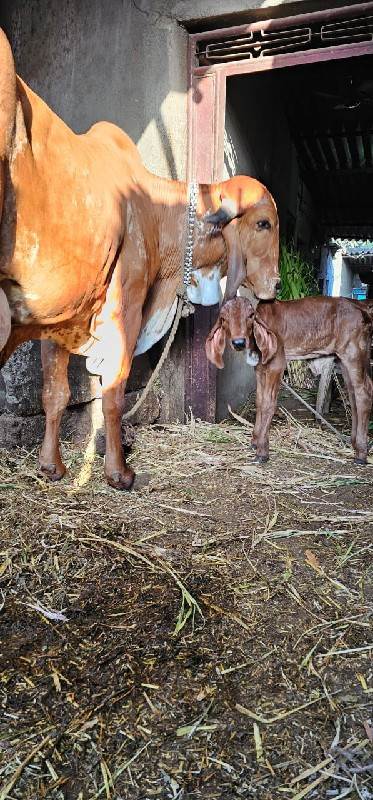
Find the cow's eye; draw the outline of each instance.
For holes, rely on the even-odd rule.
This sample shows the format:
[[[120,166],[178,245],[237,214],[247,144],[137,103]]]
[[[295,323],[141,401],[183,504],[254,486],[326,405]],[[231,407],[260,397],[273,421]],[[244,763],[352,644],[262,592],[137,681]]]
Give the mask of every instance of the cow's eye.
[[[269,230],[271,227],[269,220],[265,219],[261,220],[259,220],[256,224],[256,228],[259,230]]]

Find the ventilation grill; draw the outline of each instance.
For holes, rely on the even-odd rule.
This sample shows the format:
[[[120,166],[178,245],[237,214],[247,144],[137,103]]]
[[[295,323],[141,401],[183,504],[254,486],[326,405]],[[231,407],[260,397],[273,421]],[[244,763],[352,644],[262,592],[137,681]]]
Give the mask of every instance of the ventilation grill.
[[[266,30],[252,31],[223,40],[214,42],[210,41],[202,41],[198,43],[197,56],[198,67],[247,59],[271,57],[296,52],[364,42],[373,42],[373,16],[366,16],[353,19],[341,20],[326,24],[315,24],[308,26],[274,31]]]

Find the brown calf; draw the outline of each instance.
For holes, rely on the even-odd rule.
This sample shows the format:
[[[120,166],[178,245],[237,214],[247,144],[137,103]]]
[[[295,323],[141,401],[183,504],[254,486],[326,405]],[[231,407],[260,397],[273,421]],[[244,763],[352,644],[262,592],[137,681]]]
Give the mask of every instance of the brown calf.
[[[350,400],[352,417],[351,441],[355,454],[355,464],[367,464],[367,433],[373,397],[373,385],[370,375],[370,349],[373,323],[369,307],[348,299],[318,296],[290,301],[260,302],[255,310],[247,298],[237,297],[227,303],[221,308],[219,317],[206,342],[206,352],[209,359],[220,369],[224,366],[222,358],[227,337],[233,350],[246,350],[246,362],[256,368],[257,387],[256,404],[257,410],[252,442],[253,447],[256,451],[256,464],[268,461],[269,445],[269,429],[276,406],[278,391],[287,361],[296,359],[307,360],[333,355],[339,360]]]

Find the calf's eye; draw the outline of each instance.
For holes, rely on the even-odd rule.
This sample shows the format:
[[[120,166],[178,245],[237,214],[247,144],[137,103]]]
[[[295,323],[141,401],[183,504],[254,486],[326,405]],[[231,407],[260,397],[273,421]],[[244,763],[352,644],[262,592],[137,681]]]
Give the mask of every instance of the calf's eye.
[[[256,224],[256,228],[259,230],[269,230],[271,227],[269,220],[263,219],[264,220],[259,220]]]

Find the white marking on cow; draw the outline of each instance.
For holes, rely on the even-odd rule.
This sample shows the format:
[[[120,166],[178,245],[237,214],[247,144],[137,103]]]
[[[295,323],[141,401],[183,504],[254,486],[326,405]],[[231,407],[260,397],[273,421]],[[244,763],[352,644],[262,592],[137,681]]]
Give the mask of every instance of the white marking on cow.
[[[30,239],[33,240],[33,243],[29,245],[29,260],[31,265],[33,265],[36,261],[39,250],[39,241],[36,233],[34,232],[30,232]]]
[[[12,164],[15,160],[19,154],[21,154],[28,144],[27,132],[25,126],[21,102],[20,101],[17,103],[16,114],[15,135],[12,145],[10,156],[10,163]]]
[[[140,334],[134,353],[135,356],[144,353],[152,347],[155,343],[161,339],[164,334],[168,331],[172,324],[176,312],[177,298],[176,298],[170,307],[157,310],[150,319]]]
[[[17,249],[20,251],[20,259],[24,262],[26,258],[29,266],[34,266],[40,249],[39,241],[37,233],[26,228],[18,235]]]
[[[258,364],[259,360],[259,355],[255,351],[251,351],[248,349],[246,349],[245,357],[246,359],[246,363],[251,366],[254,367]]]
[[[89,193],[85,195],[85,203],[87,207],[87,208],[94,207],[96,203],[95,197],[91,194],[90,195]],[[76,204],[77,206],[77,201]]]
[[[213,305],[222,301],[222,295],[220,285],[221,274],[219,266],[215,266],[211,270],[207,272],[200,269],[193,270],[192,275],[193,282],[187,288],[187,295],[190,302],[207,306]]]

